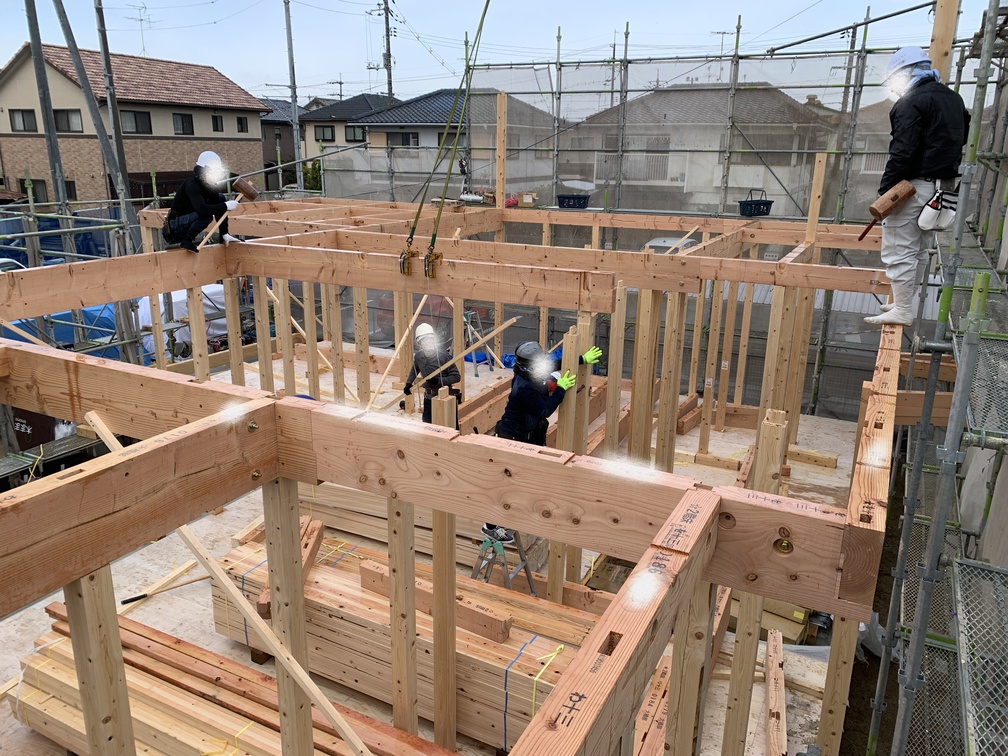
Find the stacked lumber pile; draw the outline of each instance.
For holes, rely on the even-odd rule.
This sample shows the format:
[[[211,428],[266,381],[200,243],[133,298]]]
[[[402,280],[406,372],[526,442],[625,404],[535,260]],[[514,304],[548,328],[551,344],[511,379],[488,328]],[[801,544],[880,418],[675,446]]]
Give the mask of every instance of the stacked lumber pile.
[[[257,756],[281,756],[276,680],[272,677],[122,616],[119,621],[137,753],[170,755],[225,754]],[[73,752],[88,753],[75,666],[64,605],[55,602],[45,609],[54,620],[53,631],[36,640],[37,651],[21,661],[23,679],[6,694],[16,719]],[[451,752],[344,707],[333,704],[375,756],[449,756]],[[318,711],[313,711],[315,755],[348,756],[352,753]]]
[[[355,542],[361,538],[387,544],[388,534],[387,511],[387,497],[360,491],[330,483],[313,484],[298,483],[302,515],[322,520],[327,527],[340,533],[348,540]],[[456,517],[456,562],[471,569],[476,560],[484,537],[481,531],[482,521]],[[432,512],[428,507],[415,506],[415,551],[428,556],[433,554]],[[530,566],[534,569],[542,568],[548,548],[548,541],[522,534]]]
[[[510,625],[506,637],[499,641],[486,637],[491,625],[474,622],[469,628],[459,627],[457,635],[457,707],[458,731],[495,747],[506,748],[514,744],[533,716],[533,701],[541,704],[578,649],[598,615],[460,577],[457,587],[460,602],[469,602],[470,618],[483,610]],[[362,582],[374,586],[382,582],[382,564],[387,565],[386,555],[326,539],[304,583],[310,671],[384,702],[392,701],[390,609],[387,597],[362,587]],[[265,547],[249,541],[219,561],[246,596],[255,601],[268,577]],[[418,598],[416,642],[419,714],[433,720],[433,621]],[[264,650],[233,606],[229,606],[222,591],[214,588],[214,617],[217,631],[251,647]],[[431,569],[418,563],[416,574],[418,581],[430,581]],[[460,625],[465,614],[459,611]]]

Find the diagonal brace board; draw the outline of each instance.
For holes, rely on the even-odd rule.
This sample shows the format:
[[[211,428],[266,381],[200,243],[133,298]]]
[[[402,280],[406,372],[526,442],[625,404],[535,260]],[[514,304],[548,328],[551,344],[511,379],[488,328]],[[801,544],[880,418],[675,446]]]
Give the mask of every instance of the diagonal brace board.
[[[243,404],[90,461],[78,467],[40,479],[5,494],[0,501],[0,577],[5,587],[0,600],[0,618],[58,588],[83,576],[258,486],[256,472],[268,479],[278,476],[274,401],[263,399]],[[250,423],[258,425],[256,431],[249,431]]]
[[[511,751],[515,756],[613,753],[620,736],[634,719],[641,698],[672,631],[680,605],[689,600],[716,543],[719,497],[710,491],[694,490],[685,495],[655,538],[605,614],[586,637],[578,653]]]

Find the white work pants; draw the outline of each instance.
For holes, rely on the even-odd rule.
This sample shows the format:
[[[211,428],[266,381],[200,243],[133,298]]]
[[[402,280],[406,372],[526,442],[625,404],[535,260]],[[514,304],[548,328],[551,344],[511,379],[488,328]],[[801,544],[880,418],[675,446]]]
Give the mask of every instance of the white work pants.
[[[935,192],[935,182],[922,179],[915,179],[911,181],[916,190],[916,194],[907,200],[882,222],[881,258],[887,269],[887,273],[893,285],[902,285],[915,292],[928,262],[927,241],[933,233],[920,230],[917,222],[921,209]]]

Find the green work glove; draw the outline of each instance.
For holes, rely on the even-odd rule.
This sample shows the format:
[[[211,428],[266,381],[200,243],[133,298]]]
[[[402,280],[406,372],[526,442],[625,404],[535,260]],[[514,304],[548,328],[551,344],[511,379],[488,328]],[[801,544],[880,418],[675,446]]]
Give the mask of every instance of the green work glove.
[[[592,346],[587,352],[582,355],[582,363],[592,365],[598,363],[603,351],[598,346]]]
[[[557,380],[557,385],[566,391],[573,387],[577,381],[575,377],[569,370]]]

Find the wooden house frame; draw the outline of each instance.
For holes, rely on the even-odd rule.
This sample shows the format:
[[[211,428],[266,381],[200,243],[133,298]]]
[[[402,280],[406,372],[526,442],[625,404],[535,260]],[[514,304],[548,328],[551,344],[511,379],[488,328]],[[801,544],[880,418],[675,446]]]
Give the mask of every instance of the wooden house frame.
[[[7,273],[0,280],[0,318],[6,321],[129,298],[151,296],[155,343],[161,344],[159,294],[189,290],[193,377],[8,341],[0,343],[0,402],[78,422],[95,412],[108,432],[140,439],[124,450],[110,437],[111,454],[15,489],[0,500],[1,617],[64,586],[80,684],[89,691],[85,722],[94,753],[132,752],[132,733],[118,642],[107,564],[255,488],[263,488],[274,636],[284,752],[310,752],[310,703],[327,710],[307,674],[296,482],[328,481],[388,498],[395,725],[417,731],[412,506],[435,510],[436,653],[453,660],[454,515],[497,521],[551,539],[547,598],[560,601],[567,564],[587,548],[638,564],[513,749],[516,754],[626,754],[638,706],[673,628],[680,653],[673,672],[666,739],[677,754],[693,748],[711,634],[712,584],[742,592],[742,629],[758,638],[762,597],[802,603],[835,614],[833,643],[818,739],[825,753],[837,753],[859,621],[870,616],[884,532],[899,364],[900,328],[885,328],[872,382],[866,384],[847,507],[827,506],[776,494],[781,463],[796,438],[814,291],[821,288],[886,294],[889,286],[882,271],[819,265],[819,248],[878,250],[878,231],[859,241],[857,227],[816,223],[826,157],[818,156],[808,223],[482,207],[423,207],[409,245],[416,205],[335,200],[267,201],[238,207],[230,231],[255,238],[246,244],[154,252],[153,240],[164,211],[142,212],[145,254]],[[631,409],[621,411],[618,390],[607,394],[605,449],[626,436],[633,465],[587,456],[588,390],[562,406],[555,450],[364,411],[371,391],[365,293],[368,287],[395,291],[397,341],[406,367],[413,294],[424,294],[516,304],[577,311],[579,324],[565,338],[567,360],[591,343],[594,314],[610,313],[615,323],[625,322],[625,288],[639,289]],[[706,293],[708,280],[730,293],[712,298],[706,397],[701,413],[701,454],[718,463],[705,447],[711,429],[735,423],[758,432],[736,486],[708,486],[672,472],[688,293]],[[272,277],[277,344],[284,357],[284,397],[274,392],[267,298],[257,295],[255,311],[261,390],[211,381],[199,287],[223,280],[231,345],[240,343],[237,276],[253,276],[259,293]],[[723,321],[734,331],[738,285],[775,286],[760,406],[747,408],[727,398],[728,368],[716,371]],[[333,403],[296,398],[289,280],[321,283],[322,332],[332,343]],[[598,249],[602,227],[703,234],[703,244],[671,255]],[[354,287],[358,407],[344,391],[339,285]],[[452,664],[439,664],[435,726],[438,744],[454,747]],[[749,697],[730,695],[725,753],[738,752],[739,720],[743,746]],[[590,250],[548,245],[553,224],[591,228]],[[542,226],[542,246],[505,243],[505,226],[514,223]],[[320,359],[315,328],[304,328],[310,393],[317,397]],[[776,262],[755,259],[758,244],[785,244],[793,250]],[[242,349],[228,353],[234,382],[245,382]],[[666,303],[664,360],[656,365],[662,302]],[[353,752],[368,752],[333,711]],[[439,218],[444,233],[428,259],[427,242]],[[304,286],[305,312],[315,312],[314,286]],[[456,344],[462,344],[462,308],[455,308]],[[584,388],[589,371],[570,362]],[[745,661],[731,690],[745,686]],[[503,161],[498,165],[499,204],[503,196]],[[468,238],[494,232],[494,243]],[[655,404],[658,434],[652,450]],[[694,328],[694,356],[702,332]]]

